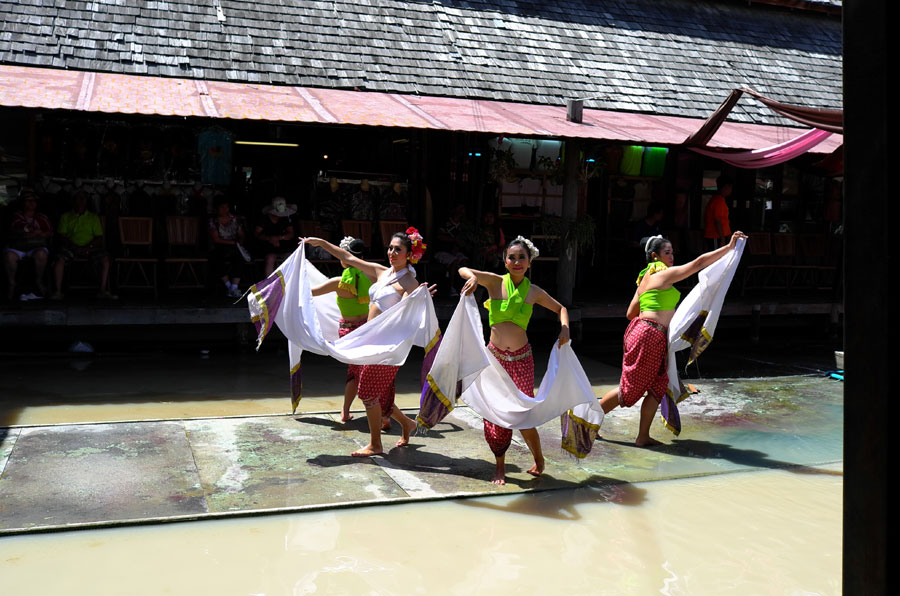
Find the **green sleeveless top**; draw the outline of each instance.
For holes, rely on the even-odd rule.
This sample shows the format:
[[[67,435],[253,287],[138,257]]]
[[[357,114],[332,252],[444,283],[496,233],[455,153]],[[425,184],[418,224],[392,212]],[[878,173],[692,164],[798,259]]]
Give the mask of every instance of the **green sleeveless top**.
[[[489,322],[491,326],[503,322],[510,321],[526,330],[533,311],[533,305],[525,302],[530,288],[530,282],[526,277],[516,288],[512,282],[510,275],[508,273],[502,277],[508,299],[488,299],[484,304],[489,313]]]
[[[654,289],[646,291],[639,296],[640,311],[661,311],[674,310],[680,299],[680,293],[674,286],[666,289]],[[653,274],[668,268],[666,265],[658,261],[654,261],[641,271],[637,279],[638,286],[645,274]]]
[[[342,317],[356,317],[367,315],[369,310],[369,296],[368,291],[372,281],[357,268],[349,267],[343,271],[338,288],[353,294],[354,298],[345,298],[337,296],[336,300]]]

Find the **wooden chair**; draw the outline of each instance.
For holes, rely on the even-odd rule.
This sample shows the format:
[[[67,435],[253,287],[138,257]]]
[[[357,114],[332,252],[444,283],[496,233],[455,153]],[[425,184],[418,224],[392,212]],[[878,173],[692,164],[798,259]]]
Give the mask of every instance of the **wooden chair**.
[[[796,252],[796,236],[792,233],[777,233],[772,235],[773,259],[773,263],[771,267],[773,275],[770,279],[769,287],[773,288],[784,289],[790,292],[798,269],[795,264]],[[774,283],[770,280],[774,279]]]
[[[767,232],[752,232],[748,237],[745,252],[748,265],[744,271],[741,288],[742,297],[747,289],[760,288],[766,287],[770,270],[772,250],[771,234]]]
[[[312,220],[297,220],[295,223],[295,229],[298,233],[300,237],[316,237],[331,241],[331,233],[321,225],[318,221]],[[319,270],[327,275],[330,275],[335,273],[339,274],[341,269],[340,262],[335,259],[310,258],[310,250],[308,249],[306,254],[309,262],[316,266]]]
[[[371,221],[359,220],[342,220],[342,229],[344,236],[352,236],[361,239],[371,251],[372,246],[372,239],[373,225]]]
[[[199,256],[200,222],[198,218],[185,216],[167,216],[166,221],[168,256],[164,260],[166,268],[167,280],[167,288],[172,289],[197,289],[206,287],[206,269],[208,258]]]
[[[800,270],[797,277],[805,287],[817,290],[833,289],[835,279],[836,267],[827,260],[828,249],[826,235],[819,233],[814,234],[801,234],[797,236],[798,252],[798,266]]]
[[[297,224],[296,231],[300,237],[317,237],[329,240],[330,234],[319,222],[312,220],[297,220]]]
[[[132,289],[151,289],[155,298],[158,296],[157,281],[157,269],[158,259],[152,255],[153,233],[153,217],[119,217],[118,222],[121,243],[123,251],[123,256],[115,258],[117,287]]]
[[[379,227],[381,242],[386,247],[390,241],[390,239],[396,232],[404,232],[409,228],[408,221],[399,221],[385,220],[379,222]]]

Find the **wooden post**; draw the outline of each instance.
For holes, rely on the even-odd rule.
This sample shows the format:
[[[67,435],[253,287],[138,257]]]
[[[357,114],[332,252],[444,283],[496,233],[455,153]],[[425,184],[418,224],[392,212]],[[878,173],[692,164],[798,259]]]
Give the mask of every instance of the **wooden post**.
[[[559,266],[557,272],[557,299],[564,305],[568,307],[573,304],[573,292],[575,283],[577,259],[577,248],[573,237],[569,234],[570,224],[574,222],[577,216],[578,198],[581,182],[580,176],[583,141],[579,139],[567,139],[564,145],[564,161],[566,174],[564,183],[562,207],[562,222],[560,234],[560,245]]]
[[[844,105],[844,233],[844,341],[845,363],[843,546],[843,594],[887,594],[888,577],[893,577],[893,565],[887,551],[893,540],[888,517],[895,515],[895,501],[888,489],[897,466],[891,452],[897,438],[889,439],[890,427],[895,424],[893,371],[897,361],[890,356],[896,339],[892,326],[886,322],[895,306],[895,294],[890,289],[892,275],[886,271],[896,245],[896,212],[891,190],[897,182],[888,139],[888,88],[887,34],[889,30],[886,3],[869,0],[854,0],[843,3]]]

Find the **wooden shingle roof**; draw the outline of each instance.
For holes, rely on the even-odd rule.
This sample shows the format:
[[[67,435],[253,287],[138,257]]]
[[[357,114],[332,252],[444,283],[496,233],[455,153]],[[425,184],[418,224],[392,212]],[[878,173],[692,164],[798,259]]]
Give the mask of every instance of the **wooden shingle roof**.
[[[171,0],[134,3],[121,0],[0,0],[0,63],[157,76],[488,99],[561,106],[567,98],[592,97],[585,106],[601,109],[706,118],[734,87],[750,87],[780,101],[827,108],[841,108],[841,22],[826,13],[725,1],[679,0],[558,1],[468,0],[401,1],[395,0],[313,1],[277,0]],[[784,123],[764,106],[744,100],[732,113],[732,120],[765,124]]]

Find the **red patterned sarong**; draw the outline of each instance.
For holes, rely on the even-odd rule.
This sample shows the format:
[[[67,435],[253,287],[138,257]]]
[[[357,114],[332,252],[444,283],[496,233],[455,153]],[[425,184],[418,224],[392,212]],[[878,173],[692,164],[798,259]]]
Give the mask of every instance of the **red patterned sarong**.
[[[619,404],[624,407],[631,407],[648,392],[659,402],[662,398],[668,386],[667,360],[668,348],[667,329],[656,321],[642,318],[634,318],[629,325],[624,336],[622,374],[619,386]]]
[[[534,397],[534,363],[530,343],[514,351],[499,350],[490,342],[488,348],[511,378],[519,390],[531,397]],[[496,457],[502,457],[510,446],[512,435],[512,430],[497,425],[484,419],[484,434],[489,447]]]
[[[394,409],[395,389],[395,379],[399,366],[379,365],[363,365],[359,377],[358,395],[367,408],[380,403],[383,417],[389,416]]]
[[[343,319],[340,319],[339,324],[339,337],[341,338],[363,325],[366,321],[365,319],[357,321],[347,321]],[[345,383],[355,379],[359,381],[362,366],[351,364],[348,366],[347,375]]]

